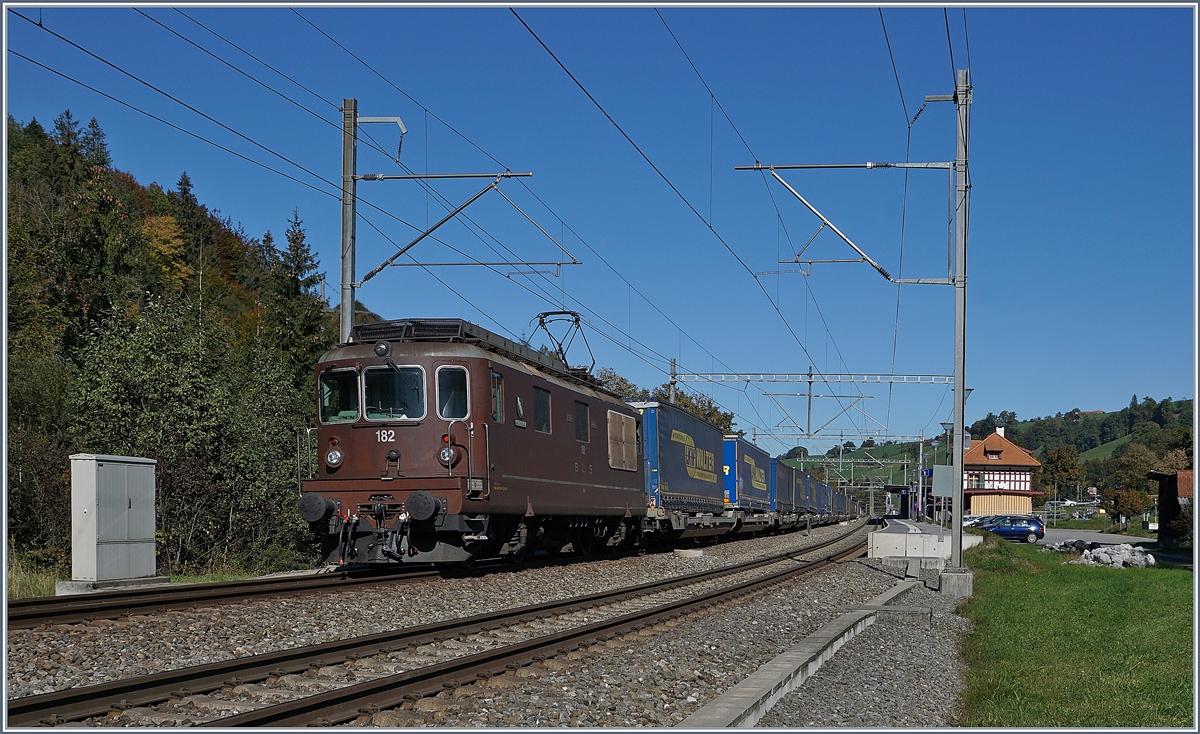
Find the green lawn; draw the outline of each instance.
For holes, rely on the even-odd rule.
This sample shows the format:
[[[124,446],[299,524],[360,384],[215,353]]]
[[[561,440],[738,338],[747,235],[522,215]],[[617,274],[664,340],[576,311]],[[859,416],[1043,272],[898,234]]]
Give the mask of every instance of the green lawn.
[[[1010,727],[1193,727],[1193,573],[1187,570],[1166,568],[1122,569],[1064,565],[1067,554],[1041,553],[1034,547],[1012,544],[993,537],[966,552],[965,561],[974,571],[974,595],[961,610],[976,625],[963,650],[969,671],[963,723],[969,726]]]

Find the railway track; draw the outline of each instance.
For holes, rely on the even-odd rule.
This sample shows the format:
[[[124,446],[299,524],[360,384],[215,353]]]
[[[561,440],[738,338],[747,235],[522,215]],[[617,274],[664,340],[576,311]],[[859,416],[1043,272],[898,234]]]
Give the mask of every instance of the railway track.
[[[150,587],[57,597],[39,597],[9,601],[7,605],[8,629],[29,629],[45,624],[66,624],[199,606],[236,602],[252,599],[346,589],[364,585],[375,585],[385,583],[411,583],[439,576],[439,572],[427,569],[397,571],[339,571],[311,575],[265,578],[242,581],[179,585],[172,588]]]
[[[352,589],[360,586],[396,583],[412,583],[448,576],[478,575],[576,562],[615,558],[636,554],[635,550],[576,557],[549,556],[529,560],[517,567],[498,559],[482,562],[469,568],[441,569],[421,568],[354,569],[315,574],[253,579],[242,581],[176,585],[169,588],[157,587],[136,588],[66,596],[28,598],[8,601],[8,629],[31,629],[46,624],[68,624],[120,617],[267,598]]]
[[[846,550],[802,565],[793,559],[845,541],[850,534],[806,549],[707,572],[516,609],[427,624],[378,634],[242,658],[8,701],[8,723],[13,726],[56,725],[90,719],[90,723],[127,723],[132,719],[159,725],[188,723],[224,726],[290,726],[313,722],[339,723],[359,717],[359,709],[375,710],[395,707],[404,701],[495,674],[543,657],[550,657],[730,598],[824,565]],[[858,544],[849,553],[856,555],[862,550]]]
[[[578,556],[549,556],[527,559],[518,567],[499,559],[485,561],[468,568],[446,569],[415,568],[357,569],[307,575],[251,579],[242,581],[133,588],[76,595],[9,600],[7,604],[8,630],[31,629],[44,625],[69,624],[230,603],[269,598],[351,589],[362,586],[395,583],[414,583],[444,576],[475,575],[624,557],[646,551],[634,549]]]

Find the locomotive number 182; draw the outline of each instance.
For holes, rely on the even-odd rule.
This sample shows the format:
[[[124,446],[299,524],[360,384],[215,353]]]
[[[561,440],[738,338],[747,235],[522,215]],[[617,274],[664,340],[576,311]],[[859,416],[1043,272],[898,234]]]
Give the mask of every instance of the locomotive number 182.
[[[380,442],[395,442],[395,430],[382,429],[376,431],[377,440]]]

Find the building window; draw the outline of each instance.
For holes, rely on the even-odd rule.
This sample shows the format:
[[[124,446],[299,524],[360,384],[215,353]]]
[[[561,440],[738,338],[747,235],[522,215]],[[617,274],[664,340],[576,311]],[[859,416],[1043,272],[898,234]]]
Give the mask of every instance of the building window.
[[[1002,451],[986,451],[986,456],[988,460],[1000,460]]]
[[[538,387],[533,387],[533,420],[534,430],[543,433],[551,434],[551,396],[549,391]]]
[[[589,406],[585,403],[575,401],[574,406],[574,416],[575,436],[578,441],[585,442],[589,442]]]

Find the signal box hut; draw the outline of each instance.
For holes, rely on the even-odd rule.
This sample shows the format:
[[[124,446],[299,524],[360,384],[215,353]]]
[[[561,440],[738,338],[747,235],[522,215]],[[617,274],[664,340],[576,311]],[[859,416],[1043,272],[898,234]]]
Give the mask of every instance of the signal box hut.
[[[1152,471],[1148,473],[1147,478],[1159,482],[1159,524],[1158,539],[1162,545],[1172,545],[1192,538],[1192,524],[1193,470],[1182,470],[1177,472],[1167,473]]]
[[[1032,490],[1032,476],[1041,463],[1029,453],[1004,437],[1003,427],[997,427],[996,432],[970,447],[964,454],[964,480],[963,489],[968,513],[978,516],[993,514],[1029,514],[1032,510],[1032,498],[1045,493]]]

